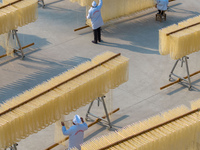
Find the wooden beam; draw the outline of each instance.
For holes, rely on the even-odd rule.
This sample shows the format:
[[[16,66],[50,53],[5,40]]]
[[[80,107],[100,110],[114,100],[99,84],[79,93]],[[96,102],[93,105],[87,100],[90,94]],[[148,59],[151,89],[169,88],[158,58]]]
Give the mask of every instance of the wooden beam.
[[[18,0],[7,4],[0,7],[0,9],[2,9],[9,6],[19,2],[23,0]]]
[[[183,79],[179,78],[177,80],[162,87],[160,87],[160,91],[161,90],[175,84],[182,81]],[[193,76],[200,73],[200,71],[198,71],[190,75],[191,78]],[[185,79],[189,78],[187,77],[189,76],[185,76],[184,79]]]
[[[69,137],[66,137],[66,138],[59,142],[52,145],[45,149],[45,150],[49,150],[59,145],[59,143],[63,143],[61,142],[65,141],[69,139]],[[101,121],[101,119],[97,118],[99,119],[97,119],[92,123],[87,126],[90,127]],[[118,108],[113,111],[108,114],[110,115],[120,110],[120,108]],[[104,119],[107,117],[105,116],[101,117]]]
[[[29,47],[33,45],[34,45],[34,43],[30,43],[32,44],[29,44],[25,46],[22,47],[22,49],[28,48]],[[6,57],[8,55],[6,54],[2,55],[1,54],[0,58]],[[16,51],[20,51],[20,49],[16,50],[12,50],[15,52]]]
[[[84,26],[73,30],[76,31],[77,31],[91,26],[88,25],[86,25]]]
[[[1,54],[0,58],[6,57],[8,55],[6,54],[2,55]]]
[[[30,43],[32,44],[29,44],[25,46],[22,47],[22,49],[28,48],[29,47],[33,45],[34,45],[34,43]]]
[[[196,23],[191,25],[189,25],[185,27],[183,27],[174,31],[170,32],[165,35],[169,36],[170,35],[178,32],[189,28],[200,24],[200,22]]]

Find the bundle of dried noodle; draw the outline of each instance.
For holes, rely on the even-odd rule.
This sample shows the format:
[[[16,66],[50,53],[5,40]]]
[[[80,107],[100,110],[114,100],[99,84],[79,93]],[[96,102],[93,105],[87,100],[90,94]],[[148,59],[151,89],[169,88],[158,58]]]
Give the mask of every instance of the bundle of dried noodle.
[[[160,115],[155,116],[141,122],[126,126],[126,127],[116,132],[111,133],[84,143],[81,147],[82,150],[99,149],[124,149],[147,150],[173,150],[182,149],[180,150],[186,149],[199,150],[199,140],[198,135],[200,131],[200,120],[199,111],[186,116],[182,117],[178,120],[172,121],[162,126],[153,129],[146,132],[142,132],[157,125],[179,116],[190,111],[190,109],[185,106],[181,106],[171,110]],[[108,148],[105,147],[113,143],[117,143]]]
[[[26,25],[32,22],[36,21],[36,20],[38,17],[38,1],[36,0],[21,0],[21,1],[8,6],[0,9],[0,34],[8,33],[10,30],[17,29],[17,27]],[[5,5],[17,1],[15,0],[3,0],[3,4],[0,5],[0,7]]]
[[[180,31],[169,35],[168,37],[167,34],[176,30],[198,23],[200,23],[200,16],[196,16],[198,17],[191,18],[185,21],[178,23],[178,25],[175,25],[175,24],[159,30],[159,51],[161,55],[166,55],[170,54],[170,57],[173,59],[179,59],[194,52],[196,52],[200,50],[200,44],[199,40],[200,38],[200,24],[198,24],[196,25]]]
[[[12,39],[11,30],[13,30],[23,26],[35,21],[38,17],[38,1],[36,0],[22,0],[11,5],[4,7],[2,7],[6,5],[14,2],[17,0],[3,0],[3,4],[0,4],[0,13],[0,46],[1,46],[6,50],[6,54],[9,56],[13,56],[14,51],[12,50],[17,46],[15,37],[14,39],[13,37]]]

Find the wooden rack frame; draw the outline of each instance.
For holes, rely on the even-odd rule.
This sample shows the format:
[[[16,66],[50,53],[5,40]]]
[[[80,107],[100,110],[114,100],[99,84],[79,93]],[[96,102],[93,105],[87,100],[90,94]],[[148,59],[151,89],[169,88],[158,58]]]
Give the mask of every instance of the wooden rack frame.
[[[38,0],[38,4],[40,2],[42,2],[42,6],[44,9],[45,5],[44,0]]]
[[[179,78],[177,80],[162,87],[160,87],[160,90],[164,89],[177,83],[181,82],[183,79]],[[195,72],[189,75],[191,77],[195,75],[200,73],[200,71],[196,71],[198,72]],[[188,77],[189,76],[185,76],[184,79],[187,79]]]
[[[18,43],[19,49],[14,49],[13,52],[21,52],[22,56],[22,59],[25,57],[23,52],[23,48],[24,49],[33,45],[35,44],[33,43],[29,44],[25,46],[21,47],[21,45],[17,35],[17,31],[19,31],[14,29],[10,31],[14,33],[12,34],[15,35]],[[15,1],[10,3],[2,6],[0,8],[1,9],[8,7],[19,2],[24,1],[22,0],[17,0]],[[0,58],[6,57],[8,55],[6,54],[2,55],[1,54]]]
[[[183,58],[177,60],[174,65],[169,75],[169,81],[173,80],[172,79],[172,76],[174,76],[178,78],[178,80],[174,82],[164,86],[159,89],[161,90],[174,84],[182,81],[183,80],[187,82],[188,82],[189,86],[188,87],[189,91],[191,88],[192,87],[190,78],[191,76],[189,73],[189,70],[188,63],[187,59],[189,59],[189,57],[186,56],[182,57]],[[187,75],[186,77],[181,77],[175,74],[174,75],[174,71],[179,61],[181,61],[181,66],[182,68],[184,62],[185,64]],[[196,73],[194,74],[192,74],[192,76],[194,75],[198,73]]]
[[[160,91],[161,90],[168,87],[180,82],[183,80],[184,80],[188,79],[189,81],[190,82],[190,77],[191,77],[199,73],[200,73],[200,71],[198,71],[194,73],[189,75],[182,78],[178,78],[177,80],[162,87],[160,87]],[[173,31],[166,34],[168,36],[175,33],[182,31],[191,27],[193,27],[197,25],[200,25],[200,22],[198,22],[193,24],[192,24],[185,27],[183,27],[179,29]],[[175,64],[176,65],[179,60],[177,60]],[[191,87],[191,84],[189,87],[189,91]],[[187,59],[185,60],[186,62],[187,64]],[[189,72],[189,71],[187,68],[188,74]],[[173,67],[172,71],[174,69]],[[187,67],[188,69],[188,66],[186,66]],[[190,84],[192,83],[188,83]]]
[[[11,29],[10,34],[14,35],[13,36],[13,39],[15,35],[19,49],[13,49],[14,54],[15,53],[20,52],[21,54],[22,60],[25,56],[23,50],[24,49],[29,47],[35,44],[33,43],[32,43],[22,47],[18,37],[17,32],[19,30],[14,30],[16,29],[12,30]],[[8,55],[6,54],[2,55],[1,54],[0,58],[6,57]]]

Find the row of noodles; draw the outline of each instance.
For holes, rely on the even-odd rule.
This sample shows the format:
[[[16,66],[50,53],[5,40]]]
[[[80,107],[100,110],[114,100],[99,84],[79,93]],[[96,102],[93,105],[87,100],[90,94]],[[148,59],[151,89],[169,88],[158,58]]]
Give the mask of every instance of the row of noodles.
[[[170,57],[173,59],[179,59],[194,52],[196,52],[200,50],[200,41],[199,43],[200,35],[200,16],[196,16],[198,17],[191,18],[187,20],[181,22],[177,24],[174,24],[163,29],[159,30],[159,51],[161,55],[166,55],[170,54]],[[185,28],[184,30],[168,35],[167,34],[176,30],[182,29],[180,28]],[[193,25],[195,24],[197,25],[193,26],[190,25]],[[191,26],[192,27],[186,28],[189,26]]]
[[[25,101],[45,91],[49,91],[39,96],[25,104],[5,114],[0,116],[0,148],[4,148],[11,145],[16,142],[17,142],[33,133],[35,133],[41,130],[60,119],[62,114],[68,114],[73,111],[77,110],[78,108],[87,104],[106,93],[111,89],[115,88],[128,80],[128,65],[129,59],[123,56],[119,55],[113,59],[101,65],[98,64],[109,58],[117,54],[110,52],[106,52],[96,57],[90,61],[84,63],[71,70],[67,71],[32,89],[27,91],[20,95],[12,99],[7,101],[1,105],[0,109],[0,113]],[[86,72],[84,71],[96,65],[98,66]],[[69,78],[73,79],[65,83]],[[79,76],[75,75],[85,72]],[[75,76],[76,78],[71,78]]]
[[[152,117],[140,122],[129,125],[119,130],[89,141],[82,144],[81,149],[84,150],[90,150],[105,149],[114,150],[112,149],[119,150],[127,149],[138,150],[198,150],[200,147],[199,143],[200,141],[199,132],[200,134],[200,112],[195,110],[195,112],[156,128],[142,134],[138,134],[139,133],[144,131],[157,125],[189,112],[191,111],[190,109],[183,105],[176,108],[168,111],[159,115]],[[191,103],[192,110],[200,108],[200,100]],[[113,143],[117,143],[109,147],[105,147]],[[137,136],[133,136],[135,133],[139,135]],[[131,138],[126,138],[132,136]],[[127,139],[128,140],[122,140]]]
[[[22,0],[6,7],[0,9],[0,34],[8,33],[11,30],[16,29],[19,27],[21,27],[37,20],[38,16],[38,0]],[[11,3],[17,1],[15,0],[3,0],[3,4],[0,4],[0,7],[4,7],[3,6]]]
[[[156,2],[155,0],[103,0],[103,5],[101,11],[102,17],[104,22],[105,22],[124,16],[129,15],[136,12],[141,11],[146,9],[151,8],[155,6]],[[86,16],[90,8],[93,1],[94,0],[71,0],[71,2],[77,2],[82,6],[86,6]],[[91,25],[91,20],[89,19],[87,19],[86,24],[88,24],[90,27]],[[97,0],[95,0],[97,3],[97,5],[99,1]]]

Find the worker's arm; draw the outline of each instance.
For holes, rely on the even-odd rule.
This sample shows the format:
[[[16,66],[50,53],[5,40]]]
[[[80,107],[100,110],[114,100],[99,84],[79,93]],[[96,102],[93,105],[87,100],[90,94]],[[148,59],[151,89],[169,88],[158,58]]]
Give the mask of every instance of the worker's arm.
[[[84,131],[88,129],[88,125],[84,122],[83,125],[83,129]]]
[[[98,6],[100,10],[103,4],[103,1],[101,0],[99,0],[99,3]]]
[[[70,130],[66,130],[66,127],[64,126],[62,126],[62,131],[64,135],[70,135],[70,133],[71,135]]]
[[[89,14],[91,14],[90,11],[90,9],[88,13],[87,19],[91,19],[91,15]]]
[[[71,130],[69,129],[70,130],[66,130],[66,128],[64,124],[64,122],[61,122],[62,127],[62,131],[64,135],[70,135],[71,134]]]
[[[88,128],[87,124],[85,123],[82,117],[81,116],[81,120],[83,124],[83,130],[87,130]]]

